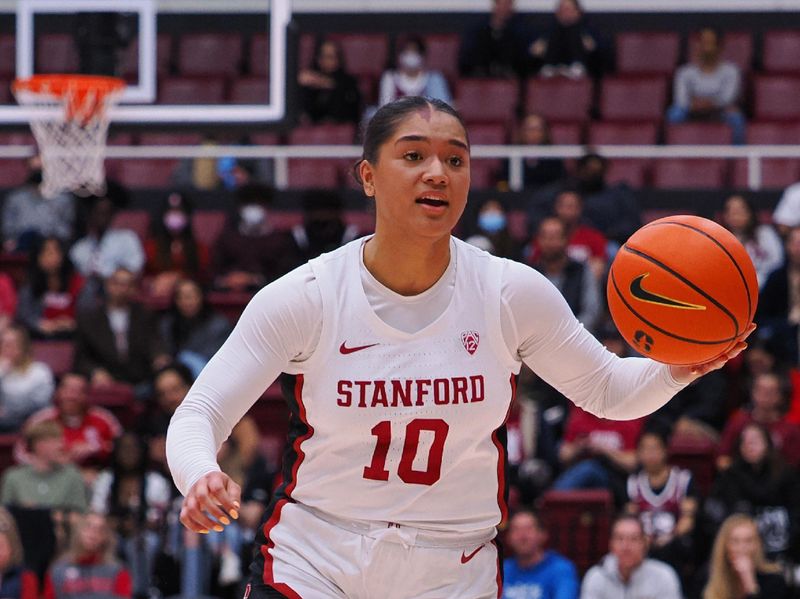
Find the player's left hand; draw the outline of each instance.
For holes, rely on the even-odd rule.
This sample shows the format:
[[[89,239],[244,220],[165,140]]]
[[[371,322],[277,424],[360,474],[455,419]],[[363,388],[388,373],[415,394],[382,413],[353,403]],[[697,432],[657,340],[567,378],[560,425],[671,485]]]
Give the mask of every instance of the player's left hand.
[[[738,341],[734,347],[724,354],[713,360],[706,363],[687,366],[677,366],[673,365],[670,367],[673,378],[680,383],[689,383],[712,371],[722,368],[726,362],[734,358],[747,348],[747,344],[745,340],[756,328],[756,324],[752,322],[742,335],[739,336]]]

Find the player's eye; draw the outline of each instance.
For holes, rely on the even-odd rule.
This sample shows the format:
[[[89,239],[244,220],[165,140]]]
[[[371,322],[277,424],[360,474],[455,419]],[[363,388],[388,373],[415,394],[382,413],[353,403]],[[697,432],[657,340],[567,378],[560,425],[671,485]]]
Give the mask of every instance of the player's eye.
[[[464,161],[462,157],[453,155],[455,156],[450,157],[449,161],[451,165],[455,167],[459,167],[463,165]]]
[[[420,153],[415,151],[407,151],[403,156],[405,160],[412,161],[417,161],[422,159],[422,157]]]

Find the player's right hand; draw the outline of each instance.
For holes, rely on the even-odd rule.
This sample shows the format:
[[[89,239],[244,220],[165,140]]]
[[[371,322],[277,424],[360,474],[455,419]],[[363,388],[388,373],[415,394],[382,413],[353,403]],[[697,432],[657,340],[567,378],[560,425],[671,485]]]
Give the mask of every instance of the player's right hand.
[[[206,534],[211,530],[222,531],[224,527],[230,523],[231,519],[238,519],[238,512],[241,502],[241,487],[226,474],[222,472],[216,471],[207,474],[200,478],[192,487],[184,499],[180,515],[180,521],[187,528],[195,532]]]

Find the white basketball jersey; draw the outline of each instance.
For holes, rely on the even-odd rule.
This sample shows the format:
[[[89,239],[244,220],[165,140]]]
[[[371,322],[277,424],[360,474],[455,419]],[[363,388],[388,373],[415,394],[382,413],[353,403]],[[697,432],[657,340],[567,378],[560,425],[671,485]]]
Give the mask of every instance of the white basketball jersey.
[[[501,332],[501,260],[459,241],[455,240],[455,287],[450,305],[438,319],[413,335],[393,328],[380,319],[369,304],[361,281],[361,239],[310,262],[321,291],[323,314],[319,343],[312,356],[294,370],[290,450],[284,465],[285,486],[282,493],[303,504],[345,519],[382,521],[428,529],[464,532],[495,527],[505,516],[505,423],[514,394],[515,378],[521,365],[509,352]]]

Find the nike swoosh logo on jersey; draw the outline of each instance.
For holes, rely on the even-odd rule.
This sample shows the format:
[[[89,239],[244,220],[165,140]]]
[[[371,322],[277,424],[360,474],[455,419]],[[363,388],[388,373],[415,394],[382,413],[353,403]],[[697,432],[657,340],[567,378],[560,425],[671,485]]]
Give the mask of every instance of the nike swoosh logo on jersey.
[[[675,299],[648,291],[642,287],[643,280],[648,277],[650,273],[645,273],[634,278],[630,285],[630,291],[632,296],[641,301],[679,309],[698,310],[706,310],[706,306],[694,304]]]
[[[352,347],[347,347],[344,341],[339,348],[340,353],[345,355],[349,354],[369,348],[380,344],[376,343],[367,345]]]
[[[465,564],[471,560],[484,546],[483,544],[476,549],[468,555],[466,555],[462,550],[461,563]]]

